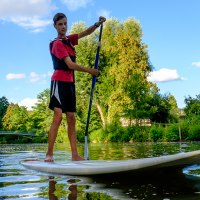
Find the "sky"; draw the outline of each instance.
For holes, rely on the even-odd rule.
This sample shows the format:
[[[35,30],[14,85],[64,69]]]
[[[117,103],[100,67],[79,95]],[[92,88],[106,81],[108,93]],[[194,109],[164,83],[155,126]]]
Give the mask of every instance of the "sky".
[[[52,18],[58,12],[62,12],[66,14],[68,19],[68,30],[75,23],[81,21],[85,22],[88,27],[96,22],[99,16],[103,16],[107,18],[115,18],[122,22],[131,17],[140,22],[143,34],[142,42],[148,45],[148,53],[151,63],[154,68],[148,78],[149,81],[155,82],[160,90],[160,94],[170,94],[174,96],[177,102],[179,108],[185,108],[184,99],[190,96],[194,98],[200,93],[199,87],[200,83],[200,28],[199,24],[200,16],[200,0],[125,0],[121,1],[115,0],[0,0],[0,97],[5,96],[10,103],[17,103],[21,106],[25,106],[29,109],[37,101],[37,97],[41,92],[50,87],[50,82],[53,71],[52,61],[49,51],[49,42],[56,37],[56,31],[53,26]]]

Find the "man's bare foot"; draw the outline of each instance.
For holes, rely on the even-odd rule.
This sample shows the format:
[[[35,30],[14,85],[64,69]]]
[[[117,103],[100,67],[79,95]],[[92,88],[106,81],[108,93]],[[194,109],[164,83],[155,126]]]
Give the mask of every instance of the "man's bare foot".
[[[86,160],[84,158],[78,155],[74,155],[73,157],[72,155],[72,161],[77,161]]]
[[[54,162],[53,156],[46,155],[46,158],[43,160],[46,162]]]

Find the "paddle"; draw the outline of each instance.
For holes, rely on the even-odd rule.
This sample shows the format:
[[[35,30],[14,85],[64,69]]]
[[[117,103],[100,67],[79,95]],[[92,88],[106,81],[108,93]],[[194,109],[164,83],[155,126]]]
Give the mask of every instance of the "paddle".
[[[90,95],[90,100],[89,102],[88,113],[86,126],[85,137],[85,141],[84,152],[84,156],[85,160],[89,160],[88,142],[88,133],[90,118],[91,109],[92,105],[94,90],[96,82],[96,76],[93,76],[92,79],[92,83]],[[96,55],[94,68],[97,69],[98,69],[99,54],[101,45],[101,41],[103,26],[103,24],[101,24],[100,28],[100,32],[98,44],[97,49]]]

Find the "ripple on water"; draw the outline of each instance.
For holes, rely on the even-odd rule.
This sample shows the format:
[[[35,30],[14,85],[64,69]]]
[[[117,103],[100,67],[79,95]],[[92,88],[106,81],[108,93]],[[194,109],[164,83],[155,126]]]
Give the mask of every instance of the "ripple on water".
[[[199,177],[200,179],[200,165],[198,164],[194,164],[196,165],[193,165],[186,167],[183,169],[183,173],[188,176],[190,176]]]

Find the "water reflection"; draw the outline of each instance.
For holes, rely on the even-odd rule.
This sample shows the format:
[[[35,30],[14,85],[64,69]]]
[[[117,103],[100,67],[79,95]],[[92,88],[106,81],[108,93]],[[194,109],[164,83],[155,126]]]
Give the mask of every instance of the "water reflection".
[[[76,179],[70,179],[66,182],[68,182],[72,185],[69,185],[68,190],[69,190],[69,194],[67,194],[68,200],[77,200],[77,193],[78,189],[77,191]],[[51,176],[49,178],[49,200],[56,200],[61,199],[57,196],[56,195],[56,187],[57,181],[56,183],[55,177]],[[62,191],[58,191],[59,195],[60,197],[60,194],[63,195]],[[58,184],[57,186],[57,191],[58,189]]]
[[[122,200],[135,199],[140,200],[144,199],[153,200],[158,200],[162,199],[169,200],[183,199],[187,200],[198,199],[200,198],[199,191],[200,193],[200,181],[187,179],[183,173],[182,173],[180,168],[167,168],[163,169],[147,171],[142,171],[138,173],[120,174],[115,174],[96,176],[90,178],[82,177],[71,177],[61,181],[56,181],[56,177],[49,177],[49,200],[67,199],[70,200],[97,200],[95,199],[104,200],[113,200],[118,199]]]
[[[91,200],[95,200],[100,199],[98,200],[104,199],[108,200],[109,198],[110,200],[117,199],[121,199],[126,200],[130,199],[125,196],[120,189],[109,188],[105,188],[106,183],[103,184],[101,183],[96,182],[97,180],[84,177],[74,178],[67,178],[65,182],[56,181],[56,177],[49,177],[49,200],[55,200],[62,199],[75,200],[79,199],[81,200],[86,199]]]
[[[54,175],[54,176],[25,169],[19,164],[20,160],[32,158],[36,158],[43,159],[46,149],[44,145],[39,145],[27,145],[21,146],[13,145],[0,145],[0,199],[4,199],[15,200],[19,199],[42,200],[46,199],[53,200],[67,199],[72,200],[114,200],[118,199],[123,200],[130,199],[135,199],[140,200],[144,199],[151,200],[191,200],[200,199],[200,178],[192,178],[181,172],[183,167],[179,168],[168,168],[156,170],[141,171],[136,173],[118,174],[113,174],[89,177],[65,176]],[[115,160],[124,159],[128,159],[144,157],[149,157],[190,151],[200,149],[200,143],[145,143],[136,143],[134,144],[90,144],[90,159],[97,160],[104,159],[102,160],[111,159]],[[70,149],[66,151],[66,145],[60,146],[56,145],[55,159],[61,161],[70,159]],[[79,151],[83,151],[83,146],[79,146]]]
[[[72,185],[69,186],[70,194],[68,196],[68,200],[76,200],[77,198],[77,186],[78,185],[72,183],[77,183],[76,182],[76,180],[75,179],[71,179],[67,182],[71,182],[72,184]]]
[[[55,196],[54,192],[56,191],[56,183],[57,183],[54,179],[54,177],[49,177],[49,194],[48,192],[49,196],[49,200],[57,200],[59,199]]]

